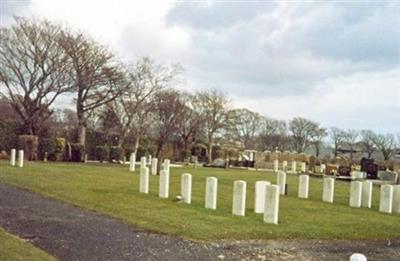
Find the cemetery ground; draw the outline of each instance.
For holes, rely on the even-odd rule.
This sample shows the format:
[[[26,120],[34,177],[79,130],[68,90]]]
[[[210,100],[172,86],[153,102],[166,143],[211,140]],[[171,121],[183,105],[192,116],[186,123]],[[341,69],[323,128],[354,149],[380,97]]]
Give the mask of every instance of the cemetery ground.
[[[216,244],[234,252],[240,247],[241,251],[254,254],[261,249],[260,244],[266,243],[271,251],[276,250],[280,258],[300,257],[303,250],[303,257],[311,259],[315,255],[320,256],[324,252],[327,258],[336,258],[345,252],[350,253],[358,249],[380,258],[384,257],[388,260],[399,258],[400,214],[384,214],[378,211],[379,203],[379,187],[374,186],[372,208],[368,209],[362,208],[358,209],[349,207],[349,182],[337,181],[335,185],[335,198],[333,204],[322,202],[322,178],[310,178],[310,190],[309,199],[297,199],[298,176],[287,174],[288,195],[280,197],[279,218],[279,225],[265,224],[261,214],[254,214],[254,181],[265,180],[276,183],[276,174],[271,172],[259,172],[235,169],[197,168],[188,167],[178,168],[171,168],[170,187],[170,199],[158,199],[158,176],[150,176],[150,194],[138,193],[139,181],[138,171],[128,173],[128,166],[105,164],[88,164],[27,162],[23,168],[11,167],[7,161],[1,161],[0,166],[0,183],[22,188],[50,198],[60,200],[83,209],[87,209],[114,219],[128,226],[133,226],[144,233],[153,232],[164,238],[167,233],[171,237],[208,245],[215,248]],[[3,255],[11,256],[29,251],[37,251],[33,255],[46,257],[44,253],[28,244],[0,231],[0,242]],[[234,180],[247,180],[246,217],[240,217],[231,215],[233,185]],[[205,178],[210,176],[218,177],[218,197],[217,210],[204,209]],[[177,203],[174,199],[180,192],[181,173],[189,173],[193,174],[192,204]],[[255,246],[258,250],[243,250]],[[215,257],[220,252],[215,249]],[[3,244],[11,247],[4,249]]]

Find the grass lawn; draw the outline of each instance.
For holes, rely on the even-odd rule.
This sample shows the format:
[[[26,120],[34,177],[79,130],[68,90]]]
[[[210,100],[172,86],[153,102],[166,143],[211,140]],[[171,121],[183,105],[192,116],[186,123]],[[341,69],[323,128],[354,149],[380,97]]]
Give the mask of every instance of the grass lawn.
[[[28,260],[33,261],[55,260],[55,259],[41,250],[28,243],[25,242],[19,238],[11,235],[7,233],[2,229],[0,227],[0,260],[14,261],[15,260]]]
[[[272,173],[241,170],[232,170],[201,168],[172,168],[170,180],[170,199],[158,199],[158,176],[150,176],[150,195],[138,193],[139,181],[138,172],[128,172],[128,166],[121,166],[106,164],[85,164],[26,162],[24,169],[9,166],[8,162],[2,161],[0,165],[0,181],[21,187],[89,209],[114,217],[147,230],[177,235],[187,238],[198,240],[229,239],[270,239],[279,238],[326,239],[379,239],[400,237],[400,214],[385,214],[378,212],[379,200],[379,187],[373,186],[373,209],[357,209],[348,207],[349,195],[349,182],[337,181],[335,185],[335,203],[331,204],[322,202],[322,179],[310,177],[310,199],[297,199],[298,176],[293,175],[286,176],[290,195],[280,197],[279,225],[264,224],[262,215],[253,213],[255,181],[260,180],[276,181],[276,175]],[[231,216],[233,180],[247,180],[247,204],[246,217]],[[208,175],[218,177],[218,210],[209,210],[204,208],[204,199],[205,179]],[[186,172],[193,174],[192,205],[177,204],[173,198],[180,193],[180,175]]]

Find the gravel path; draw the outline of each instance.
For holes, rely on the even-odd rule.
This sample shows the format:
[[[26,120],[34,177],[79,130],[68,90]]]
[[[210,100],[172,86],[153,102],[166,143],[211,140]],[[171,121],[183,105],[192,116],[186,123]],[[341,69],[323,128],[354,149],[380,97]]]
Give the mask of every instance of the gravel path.
[[[328,241],[306,240],[271,240],[259,242],[253,241],[222,241],[214,243],[201,243],[185,240],[172,236],[149,233],[141,231],[134,226],[125,224],[119,221],[94,212],[81,209],[57,200],[46,198],[37,194],[18,188],[0,183],[0,226],[9,232],[29,241],[33,244],[61,260],[223,260],[347,260],[350,254],[356,252],[362,252],[371,260],[400,260],[400,239],[390,241]]]

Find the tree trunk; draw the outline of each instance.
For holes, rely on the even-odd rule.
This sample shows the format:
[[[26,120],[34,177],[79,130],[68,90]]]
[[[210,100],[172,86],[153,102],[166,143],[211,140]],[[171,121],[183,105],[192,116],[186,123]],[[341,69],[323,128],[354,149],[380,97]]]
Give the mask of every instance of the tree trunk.
[[[211,139],[208,144],[208,163],[211,164],[212,162],[212,149],[213,145]]]
[[[160,173],[162,161],[161,154],[164,144],[164,143],[165,142],[161,141],[159,142],[158,142],[156,154],[156,158],[158,159],[157,166],[157,173]]]
[[[138,135],[136,135],[135,139],[134,152],[136,156],[137,154],[137,153],[140,141],[140,136]]]
[[[78,143],[84,146],[85,146],[86,138],[86,128],[85,124],[81,123],[79,123],[78,128]]]

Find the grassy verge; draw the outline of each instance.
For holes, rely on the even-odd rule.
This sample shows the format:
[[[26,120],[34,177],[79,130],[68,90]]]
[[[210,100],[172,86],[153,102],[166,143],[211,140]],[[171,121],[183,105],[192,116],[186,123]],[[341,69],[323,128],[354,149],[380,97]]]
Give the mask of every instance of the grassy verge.
[[[2,229],[0,227],[0,260],[14,261],[15,260],[26,260],[33,261],[56,260],[46,253],[30,244],[24,241],[19,238],[14,236],[7,233]]]
[[[279,219],[279,225],[269,225],[263,223],[262,215],[253,213],[254,197],[254,183],[258,180],[276,181],[276,175],[272,173],[241,170],[174,168],[171,172],[170,199],[158,199],[158,176],[150,176],[150,195],[138,193],[139,178],[137,173],[129,173],[126,167],[110,165],[27,162],[26,166],[22,169],[9,167],[7,162],[0,162],[0,181],[23,187],[50,197],[57,198],[81,207],[103,213],[148,230],[177,235],[187,238],[203,240],[224,239],[262,239],[285,238],[322,239],[371,239],[394,238],[400,236],[400,215],[392,214],[385,214],[378,212],[379,196],[379,187],[373,187],[373,209],[356,209],[348,207],[349,195],[349,183],[337,181],[335,187],[335,204],[322,203],[322,179],[310,178],[310,198],[306,200],[297,198],[298,177],[294,175],[288,175],[289,195],[281,197]],[[247,181],[247,208],[246,217],[237,217],[231,215],[233,181],[239,179]],[[218,177],[218,208],[216,211],[204,209],[204,199],[205,179],[208,175]],[[177,204],[172,198],[180,193],[180,175],[186,172],[193,174],[192,205]]]

